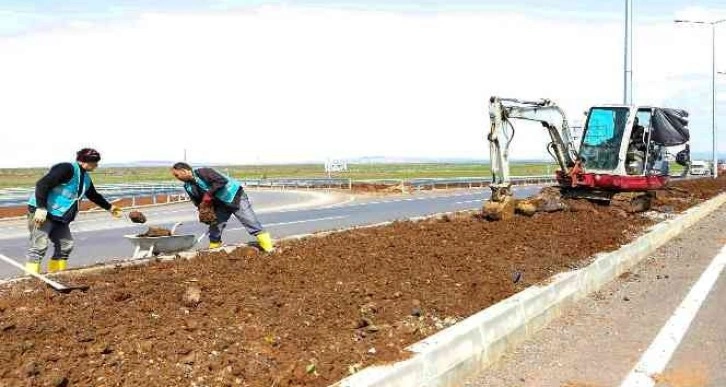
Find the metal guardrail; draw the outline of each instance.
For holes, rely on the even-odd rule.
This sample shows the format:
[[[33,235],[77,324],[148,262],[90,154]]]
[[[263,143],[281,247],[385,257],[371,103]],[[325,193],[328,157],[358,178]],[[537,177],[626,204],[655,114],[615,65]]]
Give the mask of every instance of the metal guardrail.
[[[433,189],[455,187],[483,187],[491,183],[491,178],[479,177],[466,177],[462,178],[426,178],[404,179],[380,179],[354,180],[346,178],[284,178],[262,179],[239,179],[244,186],[252,188],[300,189],[351,189],[355,186],[361,184],[392,186],[401,185],[413,190]],[[187,196],[181,184],[177,183],[139,183],[137,184],[118,184],[96,185],[97,190],[111,201],[125,198],[154,197],[161,195]],[[0,207],[20,206],[25,204],[32,193],[34,188],[9,188],[0,190]],[[534,183],[546,183],[554,181],[550,176],[526,176],[511,178],[515,184]]]
[[[351,189],[356,186],[363,185],[399,186],[412,190],[419,190],[456,188],[480,188],[488,186],[493,180],[489,177],[456,177],[454,178],[423,178],[401,179],[377,179],[355,180],[344,178],[284,178],[262,179],[239,179],[244,186],[252,188],[292,189]],[[155,202],[155,198],[160,195],[174,196],[176,200],[186,200],[186,193],[180,183],[166,182],[158,183],[117,184],[97,185],[96,189],[110,200],[115,200],[128,198],[133,200],[140,197],[153,197]],[[0,190],[0,207],[25,205],[34,188],[7,188]],[[511,178],[513,185],[534,184],[546,184],[556,182],[552,175],[537,175],[533,176],[519,176]],[[672,176],[675,180],[680,176]]]
[[[246,187],[263,188],[303,189],[326,188],[350,189],[356,186],[363,185],[404,186],[415,190],[457,187],[484,187],[493,181],[490,177],[461,177],[459,178],[424,178],[402,179],[375,179],[355,180],[344,178],[308,178],[242,179],[241,181]],[[548,183],[556,181],[551,175],[541,176],[528,176],[512,177],[513,184],[527,184]]]
[[[343,178],[275,178],[271,179],[238,179],[245,187],[262,188],[284,188],[301,189],[324,188],[332,188],[349,189],[354,180]]]
[[[157,196],[175,196],[177,200],[181,196],[186,197],[186,193],[180,184],[165,183],[145,184],[127,184],[97,185],[96,189],[110,201],[128,198],[134,200],[139,197],[152,197],[154,203]],[[9,189],[0,189],[0,207],[11,207],[25,205],[34,190],[33,188],[11,188]]]

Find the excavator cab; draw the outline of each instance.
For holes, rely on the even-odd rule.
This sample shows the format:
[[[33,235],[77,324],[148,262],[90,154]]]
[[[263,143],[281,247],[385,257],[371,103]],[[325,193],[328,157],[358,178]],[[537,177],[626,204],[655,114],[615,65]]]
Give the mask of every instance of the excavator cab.
[[[628,176],[642,176],[651,175],[668,176],[667,148],[653,141],[652,108],[615,107],[594,107],[589,112],[579,152],[582,165],[588,170],[599,173],[604,173]]]
[[[618,192],[648,191],[662,188],[668,181],[669,167],[667,156],[667,147],[684,144],[689,140],[689,136],[685,111],[672,109],[640,106],[607,105],[593,107],[589,110],[583,134],[583,138],[578,152],[583,171],[567,176],[558,174],[558,182],[566,183],[575,188],[581,188],[593,197],[608,199]]]

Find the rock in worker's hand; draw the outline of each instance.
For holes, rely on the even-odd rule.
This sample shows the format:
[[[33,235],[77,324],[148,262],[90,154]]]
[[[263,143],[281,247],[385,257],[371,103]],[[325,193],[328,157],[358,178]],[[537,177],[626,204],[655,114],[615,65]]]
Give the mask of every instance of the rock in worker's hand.
[[[140,223],[142,224],[146,222],[146,218],[144,214],[139,211],[133,211],[129,213],[129,218],[132,222],[136,223]]]
[[[217,220],[216,217],[214,207],[212,202],[202,202],[199,207],[199,222],[210,225],[215,224]]]

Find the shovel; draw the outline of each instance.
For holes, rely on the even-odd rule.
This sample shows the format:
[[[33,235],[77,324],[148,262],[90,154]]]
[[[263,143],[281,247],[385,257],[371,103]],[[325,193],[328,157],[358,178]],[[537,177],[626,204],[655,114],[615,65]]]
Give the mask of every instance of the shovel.
[[[36,278],[41,280],[47,284],[56,291],[60,293],[66,294],[71,292],[75,290],[79,290],[84,292],[91,287],[88,285],[68,286],[54,281],[43,275],[32,272],[26,270],[24,266],[18,262],[4,255],[0,254],[0,259],[22,270],[26,273]]]

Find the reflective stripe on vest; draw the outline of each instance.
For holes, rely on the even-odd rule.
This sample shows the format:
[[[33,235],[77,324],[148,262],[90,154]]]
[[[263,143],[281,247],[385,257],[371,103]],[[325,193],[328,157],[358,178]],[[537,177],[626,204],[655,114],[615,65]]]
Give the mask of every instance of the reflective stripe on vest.
[[[227,184],[218,190],[216,192],[214,196],[221,201],[227,204],[232,205],[239,189],[241,188],[241,184],[230,177],[222,174],[215,170],[218,173],[227,179]],[[194,169],[193,174],[195,182],[204,192],[208,191],[210,187],[204,180],[199,177],[198,169]],[[188,194],[191,196],[193,191],[191,182],[185,182],[184,187]]]
[[[59,185],[53,188],[49,191],[47,202],[47,209],[50,214],[57,217],[63,217],[73,206],[77,201],[80,202],[81,198],[84,196],[91,184],[91,176],[86,172],[83,182],[83,187],[79,196],[79,189],[81,177],[81,171],[79,163],[72,163],[73,167],[73,176],[68,182]],[[35,190],[29,200],[28,204],[37,208]]]

